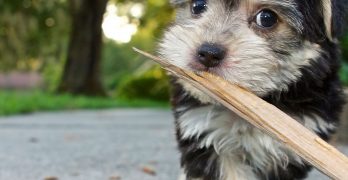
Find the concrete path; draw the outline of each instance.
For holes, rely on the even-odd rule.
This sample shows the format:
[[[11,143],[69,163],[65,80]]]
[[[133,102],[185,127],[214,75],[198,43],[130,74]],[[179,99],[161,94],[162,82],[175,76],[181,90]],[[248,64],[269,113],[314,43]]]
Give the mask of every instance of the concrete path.
[[[24,116],[17,116],[0,118],[0,180],[116,180],[176,180],[179,173],[179,155],[176,149],[172,116],[169,111],[157,110],[130,110],[124,109],[122,110],[82,111],[51,113],[41,113]],[[312,178],[314,180],[327,179],[317,172]]]

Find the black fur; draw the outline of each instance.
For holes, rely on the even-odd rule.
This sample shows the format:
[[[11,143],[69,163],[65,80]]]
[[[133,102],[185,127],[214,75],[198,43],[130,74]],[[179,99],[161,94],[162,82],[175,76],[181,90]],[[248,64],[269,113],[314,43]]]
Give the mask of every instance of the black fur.
[[[290,162],[287,168],[288,169],[283,169],[280,167],[278,167],[278,169],[277,173],[273,172],[269,173],[268,176],[264,176],[263,179],[272,180],[292,180],[297,179],[295,180],[302,179],[303,179],[307,177],[307,172],[311,170],[312,168],[311,166],[307,165],[303,165],[291,163]]]
[[[340,66],[339,48],[337,44],[329,40],[326,35],[325,28],[320,6],[317,0],[295,0],[299,8],[304,17],[303,27],[304,25],[303,38],[320,45],[323,51],[320,58],[313,62],[309,68],[302,69],[303,76],[295,83],[289,85],[289,90],[285,92],[275,91],[264,97],[265,100],[286,112],[300,116],[314,113],[319,115],[325,120],[329,122],[338,123],[340,113],[344,103],[343,98],[342,88],[337,74]],[[179,127],[177,125],[177,137],[179,144],[179,148],[182,154],[181,163],[187,174],[188,178],[201,178],[204,180],[215,180],[219,179],[220,173],[218,158],[216,153],[213,147],[207,148],[201,148],[197,145],[204,136],[191,139],[182,139]],[[173,87],[172,92],[172,102],[175,118],[178,119],[182,114],[191,109],[206,105],[201,103],[186,93],[180,85],[176,83],[176,78],[173,76],[172,83]],[[278,173],[274,172],[269,172],[269,174],[262,174],[257,170],[254,171],[260,174],[261,179],[278,180],[283,180],[302,179],[306,177],[308,172],[311,168],[309,165],[302,165],[290,162],[287,169],[278,168]],[[336,38],[342,31],[344,6],[347,3],[343,0],[333,0],[333,27],[332,32]],[[320,129],[317,134],[327,141],[333,132],[326,133]]]
[[[207,148],[202,148],[198,147],[199,142],[201,138],[192,138],[194,139],[184,140],[180,140],[179,142],[179,146],[181,153],[182,151],[181,161],[181,165],[186,168],[187,173],[186,173],[188,177],[193,178],[204,178],[201,180],[215,180],[219,179],[220,173],[220,167],[218,161],[218,156],[215,151],[213,147]],[[204,174],[204,176],[201,175]]]
[[[179,149],[181,153],[181,166],[184,167],[188,178],[202,178],[202,180],[215,180],[219,179],[220,175],[218,157],[213,147],[207,148],[199,148],[198,145],[201,139],[204,138],[204,134],[200,137],[195,137],[191,139],[185,139],[181,138],[181,134],[180,129],[176,121],[177,132],[176,132]],[[176,120],[183,114],[189,110],[192,109],[206,105],[203,104],[186,93],[180,85],[176,83],[176,78],[172,76],[172,97],[171,101],[174,113],[175,118]]]

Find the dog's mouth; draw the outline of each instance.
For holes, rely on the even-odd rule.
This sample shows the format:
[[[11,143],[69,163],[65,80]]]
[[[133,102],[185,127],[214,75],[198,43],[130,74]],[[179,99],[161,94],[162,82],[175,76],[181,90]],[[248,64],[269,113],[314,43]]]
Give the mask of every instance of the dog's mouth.
[[[202,72],[211,74],[215,76],[217,76],[231,83],[236,84],[237,84],[237,80],[236,82],[235,79],[230,77],[230,79],[224,72],[224,68],[223,66],[209,67],[202,66],[198,65],[199,66],[191,65],[189,66],[189,70],[194,72],[197,73],[202,73]]]
[[[199,63],[195,62],[192,62],[188,64],[189,70],[196,72],[206,72],[219,76],[221,75],[221,70],[222,66],[218,65],[220,66],[212,67],[207,67]]]
[[[267,97],[271,92],[264,93],[266,92],[260,90],[257,88],[253,88],[252,81],[248,82],[244,82],[239,79],[237,75],[236,77],[232,71],[235,69],[227,63],[222,63],[217,66],[213,67],[207,67],[203,65],[198,62],[193,61],[189,63],[188,63],[187,67],[189,71],[198,72],[206,72],[222,78],[223,79],[231,83],[239,86],[249,90],[250,91],[261,97]],[[195,92],[193,93],[197,96],[196,97],[200,95],[200,93]],[[236,61],[235,61],[233,65],[237,64],[240,62]],[[210,101],[214,103],[216,102],[214,101]],[[206,102],[208,101],[203,101]]]

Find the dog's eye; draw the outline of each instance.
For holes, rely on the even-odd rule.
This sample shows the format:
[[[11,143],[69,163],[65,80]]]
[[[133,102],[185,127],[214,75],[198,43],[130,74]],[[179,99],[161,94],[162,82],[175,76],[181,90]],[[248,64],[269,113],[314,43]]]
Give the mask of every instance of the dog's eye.
[[[278,23],[278,17],[276,13],[270,10],[263,10],[259,12],[256,17],[256,24],[261,27],[264,28],[270,28],[274,26],[274,25]]]
[[[192,0],[191,7],[191,11],[193,15],[198,15],[204,12],[204,10],[205,12],[207,8],[207,4],[206,0]]]

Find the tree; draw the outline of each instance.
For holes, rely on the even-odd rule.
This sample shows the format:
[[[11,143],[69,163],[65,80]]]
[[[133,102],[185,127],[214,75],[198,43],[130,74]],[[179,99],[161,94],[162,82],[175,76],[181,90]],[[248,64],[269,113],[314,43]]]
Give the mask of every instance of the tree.
[[[102,45],[102,31],[101,27],[105,10],[107,4],[107,0],[69,0],[70,4],[72,19],[72,30],[70,36],[70,43],[69,43],[67,59],[60,84],[58,88],[58,92],[77,94],[92,96],[105,96],[106,94],[104,89],[100,80],[100,65]]]

